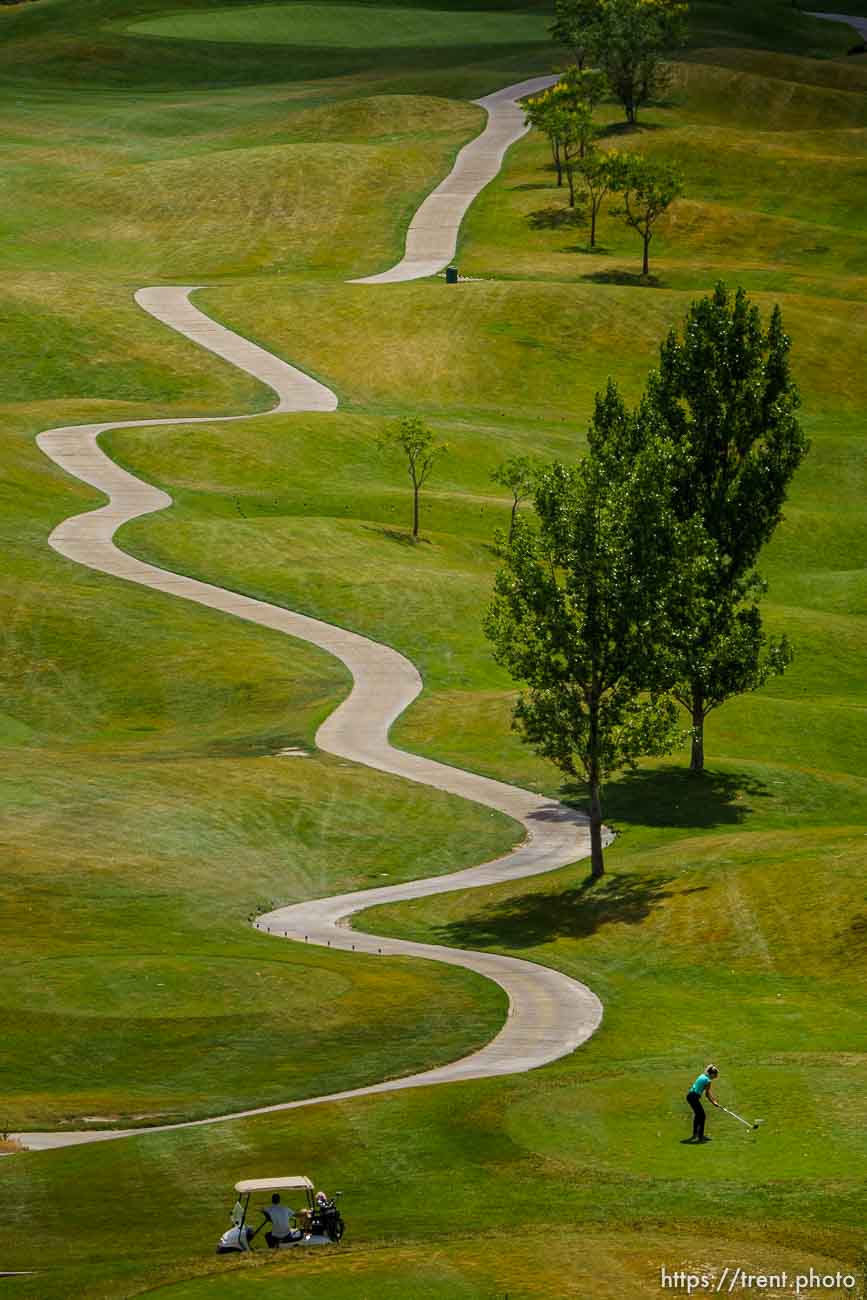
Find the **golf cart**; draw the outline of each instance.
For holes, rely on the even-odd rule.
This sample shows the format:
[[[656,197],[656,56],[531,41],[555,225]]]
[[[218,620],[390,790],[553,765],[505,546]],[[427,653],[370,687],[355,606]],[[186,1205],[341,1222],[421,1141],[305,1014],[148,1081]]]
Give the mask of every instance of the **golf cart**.
[[[269,1248],[282,1249],[306,1246],[332,1245],[344,1235],[344,1224],[336,1205],[336,1198],[328,1198],[322,1190],[315,1193],[311,1179],[301,1176],[244,1180],[235,1184],[236,1201],[231,1212],[231,1227],[223,1234],[217,1247],[218,1255],[252,1252],[254,1238],[265,1228]],[[247,1221],[258,1213],[263,1221],[254,1227]],[[293,1218],[295,1226],[290,1226],[288,1220]]]

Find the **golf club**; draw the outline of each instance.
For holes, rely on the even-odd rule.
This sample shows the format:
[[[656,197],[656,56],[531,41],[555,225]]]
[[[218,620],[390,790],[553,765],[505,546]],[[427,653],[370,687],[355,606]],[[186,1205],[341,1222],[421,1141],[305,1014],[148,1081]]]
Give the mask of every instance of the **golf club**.
[[[732,1117],[751,1130],[757,1129],[762,1122],[762,1120],[758,1120],[754,1123],[752,1123],[726,1107],[720,1104],[720,1107],[724,1112]]]

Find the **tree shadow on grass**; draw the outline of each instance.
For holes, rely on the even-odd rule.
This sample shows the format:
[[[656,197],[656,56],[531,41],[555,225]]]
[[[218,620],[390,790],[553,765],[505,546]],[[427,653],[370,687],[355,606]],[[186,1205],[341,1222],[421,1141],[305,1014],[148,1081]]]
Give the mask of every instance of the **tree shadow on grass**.
[[[839,933],[844,940],[837,953],[847,955],[850,959],[854,957],[863,958],[867,953],[867,913],[861,913],[853,917],[846,931]]]
[[[668,886],[674,877],[660,874],[625,873],[595,881],[588,877],[575,888],[555,893],[528,893],[508,900],[463,919],[438,927],[438,935],[446,944],[472,948],[503,946],[511,948],[535,947],[560,938],[587,939],[608,923],[636,925],[647,919],[655,908],[673,895]],[[707,886],[697,886],[689,890],[677,890],[678,894],[702,892]]]
[[[527,222],[532,230],[554,230],[584,225],[586,221],[586,215],[582,207],[577,206],[573,208],[556,206],[551,206],[528,213]]]
[[[521,192],[542,190],[552,188],[551,181],[542,181],[538,182],[526,183],[507,187],[511,192]]]
[[[590,272],[581,278],[586,281],[602,284],[612,284],[648,288],[665,288],[665,283],[652,274],[645,276],[640,273],[629,272],[622,270]]]
[[[412,547],[423,544],[430,545],[429,540],[423,537],[413,538],[411,532],[394,528],[370,525],[363,525],[365,531],[369,531],[380,535],[388,540],[392,541],[404,546]]]
[[[612,122],[603,126],[600,132],[599,138],[612,139],[621,139],[625,137],[638,136],[644,133],[665,130],[665,125],[661,123],[641,121],[637,123],[631,123],[625,121]]]
[[[606,783],[603,794],[603,815],[607,823],[623,820],[634,824],[696,830],[741,824],[753,812],[755,801],[771,797],[771,792],[765,783],[750,774],[709,771],[695,773],[684,769],[663,767],[655,769],[643,768]],[[572,806],[580,806],[585,798],[585,790],[576,786],[563,787]]]

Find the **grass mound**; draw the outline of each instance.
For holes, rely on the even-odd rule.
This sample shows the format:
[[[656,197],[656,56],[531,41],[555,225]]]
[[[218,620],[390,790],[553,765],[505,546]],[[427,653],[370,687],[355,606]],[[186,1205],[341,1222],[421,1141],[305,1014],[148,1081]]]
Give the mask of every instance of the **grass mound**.
[[[397,47],[452,46],[461,49],[469,45],[548,44],[547,20],[543,13],[500,13],[479,11],[341,4],[289,4],[245,5],[238,8],[210,9],[205,13],[190,12],[133,23],[128,32],[186,40],[287,46],[353,48],[381,51]]]

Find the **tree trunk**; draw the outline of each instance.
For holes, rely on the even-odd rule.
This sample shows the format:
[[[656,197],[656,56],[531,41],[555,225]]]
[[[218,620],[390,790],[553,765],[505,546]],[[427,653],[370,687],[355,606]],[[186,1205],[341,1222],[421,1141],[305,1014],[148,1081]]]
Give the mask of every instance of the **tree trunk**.
[[[414,485],[413,512],[413,526],[412,535],[413,539],[417,539],[419,530],[419,491],[418,487]]]
[[[596,219],[597,217],[597,209],[596,204],[591,202],[591,218],[590,241],[590,246],[591,248],[595,247]]]
[[[515,497],[513,503],[511,513],[509,533],[508,538],[509,544],[511,544],[515,525],[517,511],[519,502],[517,497]]]
[[[557,174],[557,184],[560,188],[563,182],[562,171],[562,163],[560,153],[560,148],[559,141],[555,139],[552,142],[552,152]]]
[[[602,841],[602,816],[599,784],[598,780],[590,780],[590,829],[591,851],[591,877],[596,880],[604,875],[604,865]]]
[[[604,870],[602,843],[602,821],[600,791],[601,777],[599,758],[600,752],[599,722],[600,692],[596,671],[594,667],[592,686],[587,698],[588,710],[588,759],[586,769],[590,800],[591,878],[595,880],[602,877]]]
[[[574,179],[572,166],[567,164],[567,174],[569,190],[569,205],[571,209],[575,206]]]
[[[649,231],[644,234],[643,263],[643,267],[642,274],[646,277],[649,273],[649,253],[650,233]]]
[[[692,718],[693,732],[690,767],[692,772],[702,772],[704,768],[704,739],[703,735],[704,715],[704,702],[700,688],[694,686],[692,693]]]

